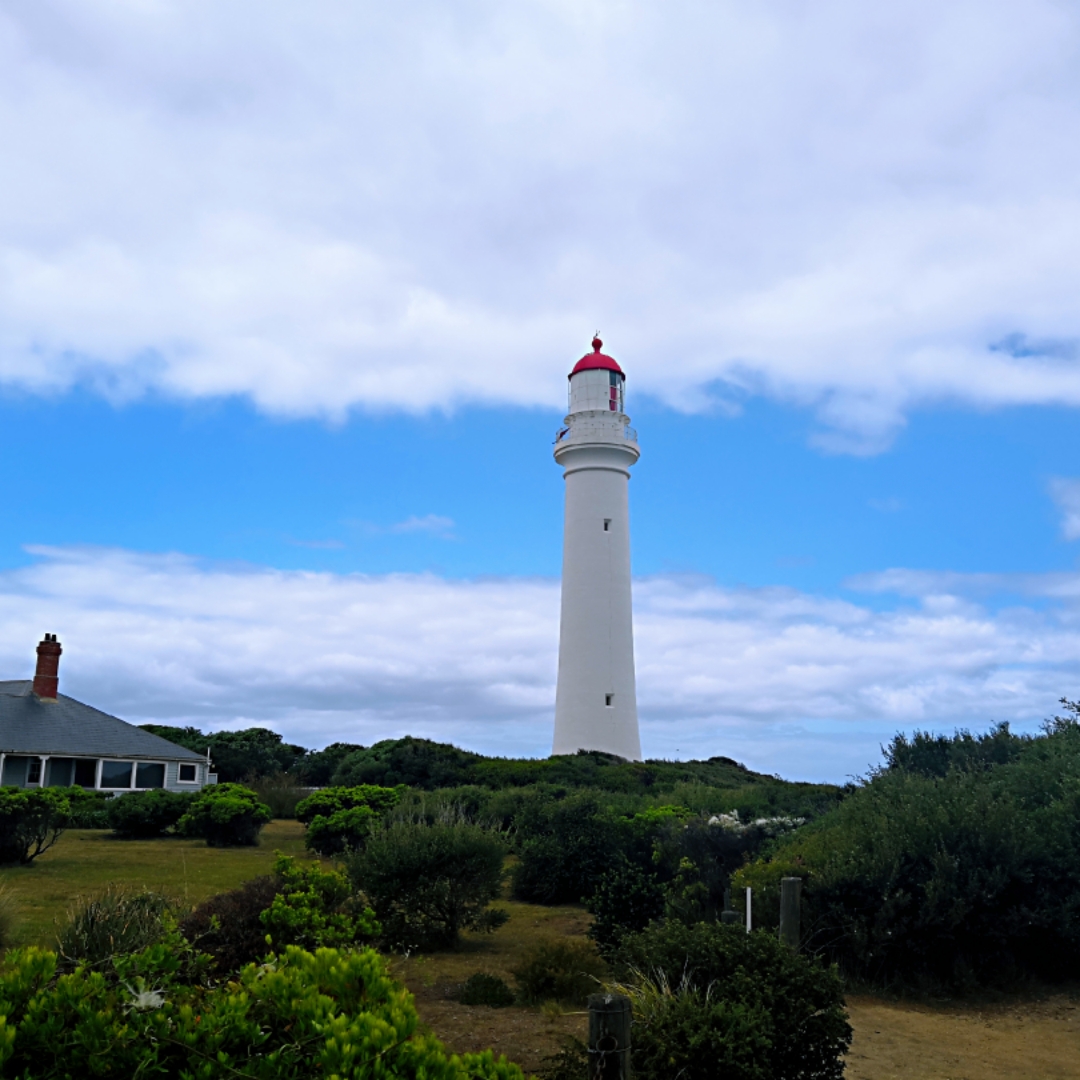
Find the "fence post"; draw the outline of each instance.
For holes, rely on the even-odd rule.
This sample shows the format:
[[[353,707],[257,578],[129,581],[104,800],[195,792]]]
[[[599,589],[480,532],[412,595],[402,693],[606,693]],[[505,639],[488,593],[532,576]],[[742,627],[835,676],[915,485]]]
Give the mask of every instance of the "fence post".
[[[749,935],[752,929],[752,888],[748,886],[745,890],[746,901],[745,904],[745,921],[746,931]]]
[[[588,999],[589,1023],[589,1080],[630,1080],[631,1024],[632,1020],[631,1001],[625,995],[608,993],[590,995]]]
[[[796,950],[800,947],[800,899],[802,879],[795,877],[786,877],[781,879],[781,898],[779,936],[781,941]]]

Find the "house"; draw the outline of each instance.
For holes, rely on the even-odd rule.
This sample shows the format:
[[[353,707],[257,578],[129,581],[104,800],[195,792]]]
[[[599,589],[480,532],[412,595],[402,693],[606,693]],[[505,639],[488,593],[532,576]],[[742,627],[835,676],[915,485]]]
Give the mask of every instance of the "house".
[[[33,680],[0,681],[0,785],[26,787],[77,786],[114,793],[161,788],[173,791],[197,791],[216,780],[207,758],[58,692],[58,669],[62,648],[55,635],[47,634],[37,648],[37,668]]]

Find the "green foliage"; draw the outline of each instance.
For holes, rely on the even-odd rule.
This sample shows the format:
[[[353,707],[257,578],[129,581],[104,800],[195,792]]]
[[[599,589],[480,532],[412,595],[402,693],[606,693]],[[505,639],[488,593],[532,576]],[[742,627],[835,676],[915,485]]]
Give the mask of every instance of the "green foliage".
[[[362,847],[371,829],[382,815],[399,803],[406,788],[387,788],[374,785],[359,785],[351,787],[329,787],[314,793],[296,806],[296,817],[308,826],[305,841],[307,848],[327,857],[338,856]]]
[[[331,744],[321,750],[310,751],[296,762],[292,770],[300,784],[315,788],[323,788],[331,785],[334,775],[344,758],[353,752],[364,749],[361,745],[341,742]]]
[[[621,856],[600,879],[593,895],[586,903],[586,908],[594,917],[587,935],[595,941],[602,954],[606,955],[615,948],[626,934],[642,930],[663,913],[665,902],[664,890],[656,875],[648,872]]]
[[[197,796],[193,794],[169,792],[163,789],[141,792],[134,792],[117,796],[109,801],[106,808],[106,821],[116,835],[127,838],[144,839],[160,835],[177,824]]]
[[[220,973],[236,972],[247,963],[259,961],[269,950],[266,940],[267,930],[261,916],[271,905],[282,884],[280,877],[266,875],[248,881],[238,888],[210,897],[182,919],[179,925],[180,932],[195,947],[213,958]]]
[[[226,731],[206,734],[193,727],[174,727],[165,725],[145,724],[142,728],[185,748],[204,755],[209,748],[214,767],[221,783],[241,782],[253,777],[265,777],[289,770],[303,758],[306,752],[303,747],[284,743],[281,735],[268,729],[255,727],[239,731]]]
[[[498,1008],[514,1004],[515,998],[514,993],[504,980],[498,976],[486,973],[476,972],[467,979],[458,996],[458,1002],[468,1006],[486,1006]]]
[[[874,983],[904,982],[961,986],[972,983],[1009,983],[1025,973],[1048,979],[1072,975],[1080,955],[1080,728],[1065,722],[1045,736],[1023,741],[1020,755],[1003,754],[1001,763],[952,764],[943,776],[923,764],[884,769],[827,816],[779,843],[771,857],[739,871],[738,883],[755,886],[755,909],[763,914],[775,910],[778,879],[791,871],[805,877],[803,921],[810,931],[809,943],[838,961],[847,973]],[[968,735],[957,734],[960,759],[972,749]],[[1004,732],[998,728],[991,748],[1002,745]]]
[[[384,960],[371,950],[343,953],[328,948],[309,953],[293,946],[266,965],[247,965],[231,982],[216,986],[186,982],[185,967],[175,948],[160,944],[140,954],[118,958],[113,973],[82,967],[58,978],[55,953],[34,949],[10,953],[0,970],[0,1069],[6,1075],[48,1080],[66,1080],[72,1076],[187,1077],[197,1080],[224,1080],[242,1076],[254,1080],[304,1080],[317,1075],[349,1080],[524,1080],[520,1070],[489,1052],[453,1057],[421,1026],[409,993],[389,977]]]
[[[79,964],[99,966],[109,962],[118,954],[140,951],[160,941],[166,934],[170,926],[173,903],[164,897],[148,890],[135,891],[121,887],[113,887],[96,896],[81,899],[69,913],[68,921],[57,936],[58,950],[66,966],[73,967]]]
[[[249,779],[247,785],[270,810],[274,819],[287,820],[295,818],[297,806],[310,795],[309,789],[301,785],[297,778],[289,773],[279,772],[272,775]]]
[[[843,1071],[801,1071],[797,1074],[773,1073],[770,1064],[770,1020],[759,1005],[751,1006],[725,998],[715,985],[700,989],[686,979],[673,989],[662,975],[655,980],[646,978],[619,989],[630,997],[634,1014],[632,1065],[637,1080],[668,1080],[675,1075],[682,1080],[712,1080],[719,1076],[727,1080],[771,1080],[774,1076],[840,1077]]]
[[[838,1080],[843,1074],[843,1057],[852,1035],[844,1008],[839,973],[780,944],[770,933],[746,934],[741,928],[706,922],[691,926],[669,921],[625,938],[615,956],[615,964],[629,984],[640,987],[639,1003],[646,1016],[652,1016],[650,1034],[636,1033],[635,1040],[652,1074],[641,1073],[658,1079],[678,1074],[661,1070],[664,1052],[673,1057],[685,1053],[685,1039],[693,1039],[696,1025],[702,1025],[698,1043],[728,1057],[737,1076],[785,1077],[794,1080]],[[753,1062],[742,1061],[741,1039],[756,1048]],[[685,1074],[689,1076],[729,1075],[722,1072]]]
[[[518,985],[519,996],[524,1004],[541,1004],[546,1001],[555,1001],[571,1005],[584,1005],[589,994],[598,992],[601,980],[607,973],[606,965],[592,944],[576,939],[550,939],[533,945],[525,951],[519,964],[512,972]]]
[[[507,920],[505,912],[487,906],[500,895],[506,846],[501,836],[480,826],[459,822],[429,824],[404,819],[388,822],[370,836],[365,847],[348,858],[348,873],[355,887],[366,896],[383,928],[383,939],[390,947],[401,950],[431,950],[453,946],[464,929],[491,931]]]
[[[543,904],[575,903],[595,893],[605,873],[615,865],[623,840],[623,835],[617,822],[592,793],[580,792],[559,800],[536,798],[523,804],[515,821],[519,862],[513,871],[513,891],[517,899]]]
[[[916,731],[909,740],[903,733],[896,735],[888,746],[883,748],[887,769],[927,777],[944,777],[952,770],[983,770],[995,765],[1006,764],[1017,759],[1032,742],[1033,737],[1026,735],[1018,736],[1011,733],[1008,722],[1002,722],[992,726],[989,732],[974,737],[968,730],[958,730],[953,736],[935,735],[928,732]]]
[[[455,786],[469,782],[469,768],[484,759],[480,755],[425,739],[406,737],[398,740],[385,740],[365,749],[361,748],[347,755],[334,773],[333,784],[339,786],[373,785],[392,787],[402,784],[427,790]]]
[[[590,1080],[588,1073],[589,1063],[589,1055],[587,1045],[576,1037],[567,1037],[559,1050],[555,1054],[547,1056],[542,1061],[537,1080]]]
[[[68,827],[74,829],[102,829],[110,827],[108,820],[108,808],[112,799],[107,792],[85,789],[75,786],[62,788],[63,794],[68,798],[69,808]]]
[[[0,864],[28,864],[45,852],[54,844],[70,821],[71,807],[65,788],[28,789],[2,787],[0,791]]]
[[[258,834],[264,824],[271,820],[271,813],[252,791],[240,784],[225,783],[204,787],[177,824],[177,829],[182,835],[204,838],[210,847],[241,846],[255,846],[258,842]]]
[[[279,883],[270,905],[260,916],[276,949],[288,944],[310,949],[322,947],[348,947],[365,940],[370,941],[380,935],[381,929],[372,910],[357,903],[352,896],[348,878],[340,871],[324,871],[317,865],[302,866],[289,856],[278,855],[273,869]]]

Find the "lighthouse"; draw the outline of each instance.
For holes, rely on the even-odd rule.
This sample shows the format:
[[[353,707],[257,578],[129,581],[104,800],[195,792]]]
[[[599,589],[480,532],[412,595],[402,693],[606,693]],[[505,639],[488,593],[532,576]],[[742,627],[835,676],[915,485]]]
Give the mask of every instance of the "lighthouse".
[[[637,437],[624,410],[625,376],[617,361],[601,352],[603,342],[597,337],[592,340],[593,351],[578,362],[569,375],[569,412],[555,442],[554,457],[565,473],[565,508],[560,640],[553,754],[574,754],[580,749],[604,751],[631,760],[642,760],[637,712],[633,640],[628,506],[629,469],[639,458]]]

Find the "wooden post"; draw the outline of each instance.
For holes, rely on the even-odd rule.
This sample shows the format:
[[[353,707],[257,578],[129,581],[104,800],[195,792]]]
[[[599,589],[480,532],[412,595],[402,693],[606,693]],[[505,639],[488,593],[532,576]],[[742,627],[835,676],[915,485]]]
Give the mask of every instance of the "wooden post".
[[[629,998],[620,994],[605,993],[590,995],[588,999],[589,1023],[589,1080],[630,1080],[631,1023],[632,1019],[631,1003]]]
[[[802,879],[795,877],[786,877],[781,880],[781,899],[779,936],[781,941],[796,950],[800,947],[800,899]]]

